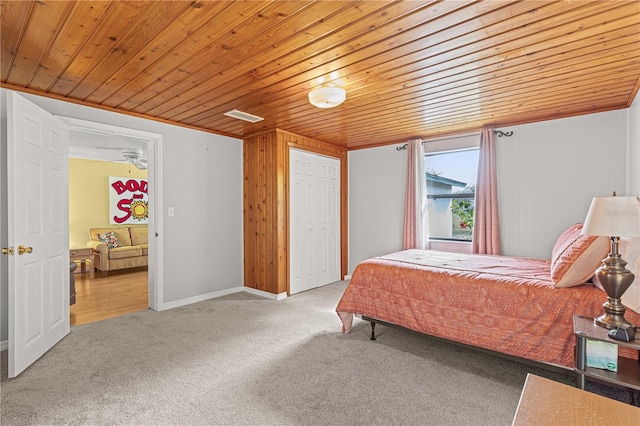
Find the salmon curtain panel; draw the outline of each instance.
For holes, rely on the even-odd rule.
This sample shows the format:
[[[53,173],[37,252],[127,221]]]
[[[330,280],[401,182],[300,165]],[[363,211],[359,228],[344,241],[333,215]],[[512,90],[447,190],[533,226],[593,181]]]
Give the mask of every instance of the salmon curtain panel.
[[[482,129],[480,137],[477,178],[475,196],[474,223],[472,241],[472,253],[500,255],[501,251],[499,220],[495,141],[493,129]]]
[[[424,160],[424,152],[423,141],[419,139],[407,141],[408,157],[407,164],[403,234],[403,250],[412,249],[423,249],[427,248],[428,232],[426,186],[426,178]]]

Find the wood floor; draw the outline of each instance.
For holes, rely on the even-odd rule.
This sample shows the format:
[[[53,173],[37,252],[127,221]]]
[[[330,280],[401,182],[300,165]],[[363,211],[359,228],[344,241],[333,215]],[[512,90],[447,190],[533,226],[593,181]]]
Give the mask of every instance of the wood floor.
[[[102,278],[100,272],[96,272],[92,280],[89,274],[75,274],[76,296],[76,303],[70,306],[70,322],[73,326],[102,320],[148,309],[148,272],[146,267],[109,272],[107,277]]]

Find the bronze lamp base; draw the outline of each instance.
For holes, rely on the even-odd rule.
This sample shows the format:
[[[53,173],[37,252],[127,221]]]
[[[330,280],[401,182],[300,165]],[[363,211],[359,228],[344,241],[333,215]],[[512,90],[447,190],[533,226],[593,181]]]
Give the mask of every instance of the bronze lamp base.
[[[630,324],[624,316],[627,308],[621,303],[621,298],[624,293],[630,286],[634,280],[634,274],[625,268],[627,263],[623,260],[618,252],[618,237],[611,237],[611,251],[606,259],[603,260],[603,265],[596,270],[596,275],[600,283],[607,294],[608,300],[603,305],[605,313],[593,320],[598,325],[610,329],[614,329],[626,324]]]

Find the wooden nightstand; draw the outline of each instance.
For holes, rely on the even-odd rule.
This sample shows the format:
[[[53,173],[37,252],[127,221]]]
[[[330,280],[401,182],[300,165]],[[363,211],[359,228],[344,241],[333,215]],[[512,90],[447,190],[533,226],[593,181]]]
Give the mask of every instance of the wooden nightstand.
[[[92,279],[94,278],[94,258],[93,249],[89,247],[84,248],[70,248],[70,261],[79,262],[80,264],[80,273],[85,274],[89,271],[89,278]],[[87,272],[87,263],[91,264]]]
[[[638,335],[634,341],[627,342],[610,338],[607,334],[609,330],[594,323],[593,318],[585,317],[577,315],[573,317],[574,327],[574,333],[576,337],[576,350],[574,370],[576,374],[577,387],[584,390],[586,377],[590,377],[605,382],[610,383],[638,391],[640,390],[640,362],[629,358],[622,357],[618,356],[618,371],[614,372],[602,369],[587,367],[586,356],[586,343],[587,339],[596,340],[618,345],[620,347],[627,347],[640,351],[640,340]]]

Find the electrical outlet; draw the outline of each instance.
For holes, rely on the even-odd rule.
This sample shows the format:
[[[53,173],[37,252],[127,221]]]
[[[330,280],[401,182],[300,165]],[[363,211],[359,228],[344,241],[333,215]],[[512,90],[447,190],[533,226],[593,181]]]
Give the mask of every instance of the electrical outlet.
[[[173,217],[175,214],[175,208],[173,207],[168,207],[168,215],[169,217]]]

